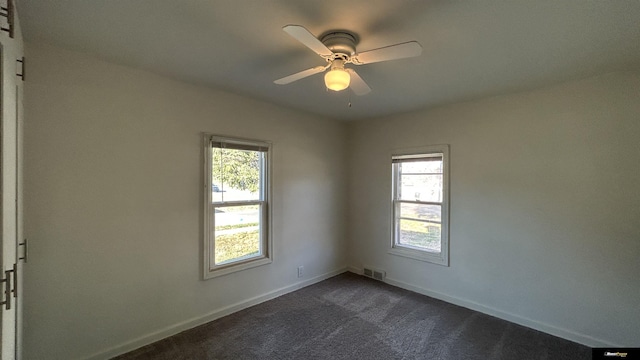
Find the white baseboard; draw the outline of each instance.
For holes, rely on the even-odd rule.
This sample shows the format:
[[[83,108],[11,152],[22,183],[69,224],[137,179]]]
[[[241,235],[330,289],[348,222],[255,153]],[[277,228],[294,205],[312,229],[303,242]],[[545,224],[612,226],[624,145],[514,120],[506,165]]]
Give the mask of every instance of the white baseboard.
[[[364,274],[363,273],[363,269],[360,269],[356,267],[352,266],[347,266],[346,270],[349,272],[360,275]]]
[[[342,268],[310,279],[292,284],[249,299],[218,309],[201,316],[193,318],[167,327],[127,342],[96,353],[86,358],[86,360],[99,360],[108,359],[128,352],[184,331],[217,319],[288,293],[316,283],[350,270],[347,268]]]
[[[486,314],[520,325],[549,334],[591,347],[623,347],[615,344],[583,334],[548,324],[496,309],[473,301],[452,296],[410,284],[387,277],[384,281],[391,285],[395,286],[463,307]],[[349,271],[357,273],[362,273],[356,267],[354,272],[348,267]]]

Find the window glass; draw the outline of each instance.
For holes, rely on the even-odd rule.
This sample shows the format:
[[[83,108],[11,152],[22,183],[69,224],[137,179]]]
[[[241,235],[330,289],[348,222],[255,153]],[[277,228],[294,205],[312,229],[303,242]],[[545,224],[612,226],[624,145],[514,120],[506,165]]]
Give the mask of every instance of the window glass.
[[[406,175],[402,172],[399,193],[401,200],[408,200],[438,202],[442,202],[442,174],[437,175],[411,174]],[[404,164],[402,164],[402,170],[404,170]]]
[[[260,232],[260,205],[247,205],[245,206],[229,206],[216,208],[214,221],[215,225],[215,265],[221,265],[236,261],[247,259],[261,255]]]
[[[212,155],[212,202],[243,201],[260,200],[260,178],[262,159],[263,154],[259,151],[239,150],[235,149],[213,148]]]
[[[410,203],[400,203],[400,211],[399,216],[402,218],[414,219],[419,220],[440,223],[441,221],[442,209],[441,205],[422,204]]]
[[[400,232],[398,242],[399,245],[404,245],[426,250],[426,251],[439,253],[441,250],[441,225],[439,224],[417,221],[404,219],[400,219]]]

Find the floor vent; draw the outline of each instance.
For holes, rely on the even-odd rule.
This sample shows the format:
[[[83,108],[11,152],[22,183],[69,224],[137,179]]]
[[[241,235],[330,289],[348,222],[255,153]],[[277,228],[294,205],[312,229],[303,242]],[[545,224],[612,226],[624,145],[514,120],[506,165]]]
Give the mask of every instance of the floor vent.
[[[384,271],[365,267],[363,271],[363,275],[370,278],[381,281],[384,281],[386,274]]]

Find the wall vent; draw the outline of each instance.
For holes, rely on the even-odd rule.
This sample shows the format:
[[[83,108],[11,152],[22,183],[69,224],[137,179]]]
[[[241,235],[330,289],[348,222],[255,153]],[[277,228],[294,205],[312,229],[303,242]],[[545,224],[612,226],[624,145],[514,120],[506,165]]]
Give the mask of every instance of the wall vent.
[[[363,271],[363,275],[370,278],[381,281],[384,281],[386,275],[385,271],[375,269],[368,267],[364,267]]]
[[[384,271],[374,270],[373,273],[373,278],[380,281],[384,281],[385,276],[385,272]]]

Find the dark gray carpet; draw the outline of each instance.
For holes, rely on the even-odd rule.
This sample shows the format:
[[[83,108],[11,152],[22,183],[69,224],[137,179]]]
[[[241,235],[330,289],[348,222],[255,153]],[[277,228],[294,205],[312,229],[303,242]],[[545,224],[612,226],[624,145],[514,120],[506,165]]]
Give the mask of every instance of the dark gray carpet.
[[[515,359],[582,360],[591,358],[590,348],[480,313],[349,273],[345,273],[330,279],[233,314],[144,347],[116,358],[120,360],[131,359],[157,359],[162,360],[191,359],[385,359],[419,359],[458,360]]]

